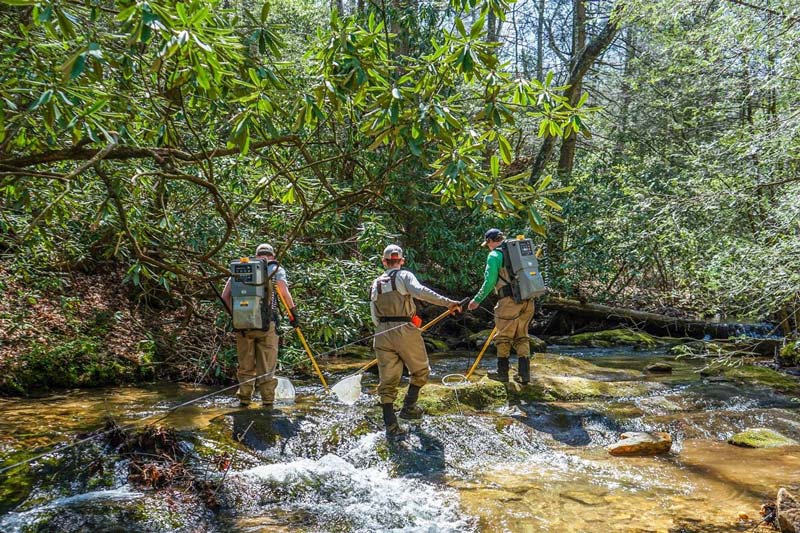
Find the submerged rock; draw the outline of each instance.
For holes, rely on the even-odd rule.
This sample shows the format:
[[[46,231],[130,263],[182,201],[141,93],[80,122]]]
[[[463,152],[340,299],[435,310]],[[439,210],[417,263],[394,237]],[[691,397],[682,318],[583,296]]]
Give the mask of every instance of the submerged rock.
[[[701,372],[701,376],[708,377],[716,377],[731,380],[740,381],[746,384],[756,384],[768,387],[780,392],[795,394],[800,394],[800,380],[791,376],[765,367],[750,365],[735,366],[737,367],[719,366],[705,369]]]
[[[660,344],[658,339],[646,333],[627,329],[614,329],[595,332],[583,333],[565,337],[558,338],[558,343],[563,344],[596,347],[633,346],[640,348],[654,348]]]
[[[800,502],[784,488],[780,488],[778,492],[776,504],[776,514],[781,533],[800,533]]]
[[[770,448],[799,445],[798,442],[770,429],[764,428],[750,428],[731,437],[727,442],[736,446],[752,448]]]
[[[673,367],[669,364],[665,362],[656,362],[645,367],[645,370],[652,373],[672,373]]]
[[[469,336],[470,343],[477,348],[482,348],[492,331],[491,329],[486,329]],[[529,340],[531,353],[540,353],[545,352],[547,345],[545,341],[533,335],[529,335]],[[493,342],[487,350],[487,353],[496,353]]]
[[[620,456],[655,455],[669,452],[672,444],[672,438],[668,433],[662,432],[646,433],[648,432],[628,432],[622,434],[619,442],[609,445],[607,449],[611,455]]]

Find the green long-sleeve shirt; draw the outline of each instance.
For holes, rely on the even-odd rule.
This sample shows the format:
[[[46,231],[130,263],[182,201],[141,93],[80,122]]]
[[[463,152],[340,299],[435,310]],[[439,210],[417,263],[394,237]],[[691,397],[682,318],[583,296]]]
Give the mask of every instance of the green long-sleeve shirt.
[[[481,303],[489,295],[496,285],[499,275],[500,270],[503,265],[503,255],[501,250],[495,249],[488,254],[485,267],[483,284],[474,298],[477,303]]]

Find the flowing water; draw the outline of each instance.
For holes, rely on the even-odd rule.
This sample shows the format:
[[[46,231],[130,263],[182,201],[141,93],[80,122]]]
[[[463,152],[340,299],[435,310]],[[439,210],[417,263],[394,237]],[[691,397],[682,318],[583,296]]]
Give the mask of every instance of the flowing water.
[[[752,450],[727,445],[726,438],[747,427],[766,427],[800,440],[800,404],[797,399],[760,387],[699,378],[697,363],[670,361],[676,371],[665,377],[641,373],[646,364],[668,358],[661,354],[606,350],[574,351],[569,354],[592,364],[591,380],[647,382],[646,392],[607,399],[547,402],[516,402],[485,413],[463,412],[426,418],[412,428],[408,446],[389,445],[384,437],[374,394],[375,377],[364,377],[365,394],[351,407],[322,396],[314,382],[298,383],[298,401],[269,414],[256,407],[241,409],[231,395],[216,396],[178,410],[159,423],[181,430],[195,470],[214,483],[216,507],[183,486],[151,491],[128,482],[128,465],[109,449],[93,442],[64,450],[0,476],[0,531],[559,531],[748,531],[756,522],[739,522],[740,512],[757,519],[759,507],[782,486],[798,489],[800,482],[800,447]],[[210,388],[174,384],[68,392],[38,399],[0,400],[0,464],[7,466],[102,425],[108,416],[123,424],[152,421],[183,401],[209,393]],[[674,439],[672,454],[657,457],[612,457],[605,450],[623,431],[668,431]],[[468,368],[468,357],[434,358],[432,382]],[[232,468],[226,473],[207,468],[210,457],[223,453],[232,455]],[[340,360],[329,379],[335,382],[349,370]]]

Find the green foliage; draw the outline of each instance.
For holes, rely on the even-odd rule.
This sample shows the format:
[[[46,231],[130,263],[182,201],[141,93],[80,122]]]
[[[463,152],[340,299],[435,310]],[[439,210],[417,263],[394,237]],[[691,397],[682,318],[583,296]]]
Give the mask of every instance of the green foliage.
[[[53,345],[34,343],[22,357],[22,366],[14,369],[0,384],[0,392],[22,394],[39,393],[55,388],[91,387],[123,383],[147,377],[148,368],[126,363],[105,353],[100,342],[94,337],[80,336]]]

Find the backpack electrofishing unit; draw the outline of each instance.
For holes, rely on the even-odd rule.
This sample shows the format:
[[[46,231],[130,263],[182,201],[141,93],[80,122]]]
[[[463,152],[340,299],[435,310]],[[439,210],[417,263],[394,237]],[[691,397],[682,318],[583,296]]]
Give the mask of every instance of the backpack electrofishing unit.
[[[504,279],[511,291],[505,287],[506,292],[502,295],[513,297],[515,302],[519,303],[532,298],[544,295],[546,291],[545,283],[536,258],[536,251],[531,239],[518,237],[517,239],[506,239],[499,247],[503,254],[503,265],[510,277],[508,280]]]
[[[231,295],[233,328],[237,330],[267,330],[275,315],[272,310],[273,289],[269,274],[268,265],[274,262],[277,269],[277,261],[268,262],[258,258],[250,258],[246,257],[236,261],[232,261],[229,267],[232,274],[231,281]]]

